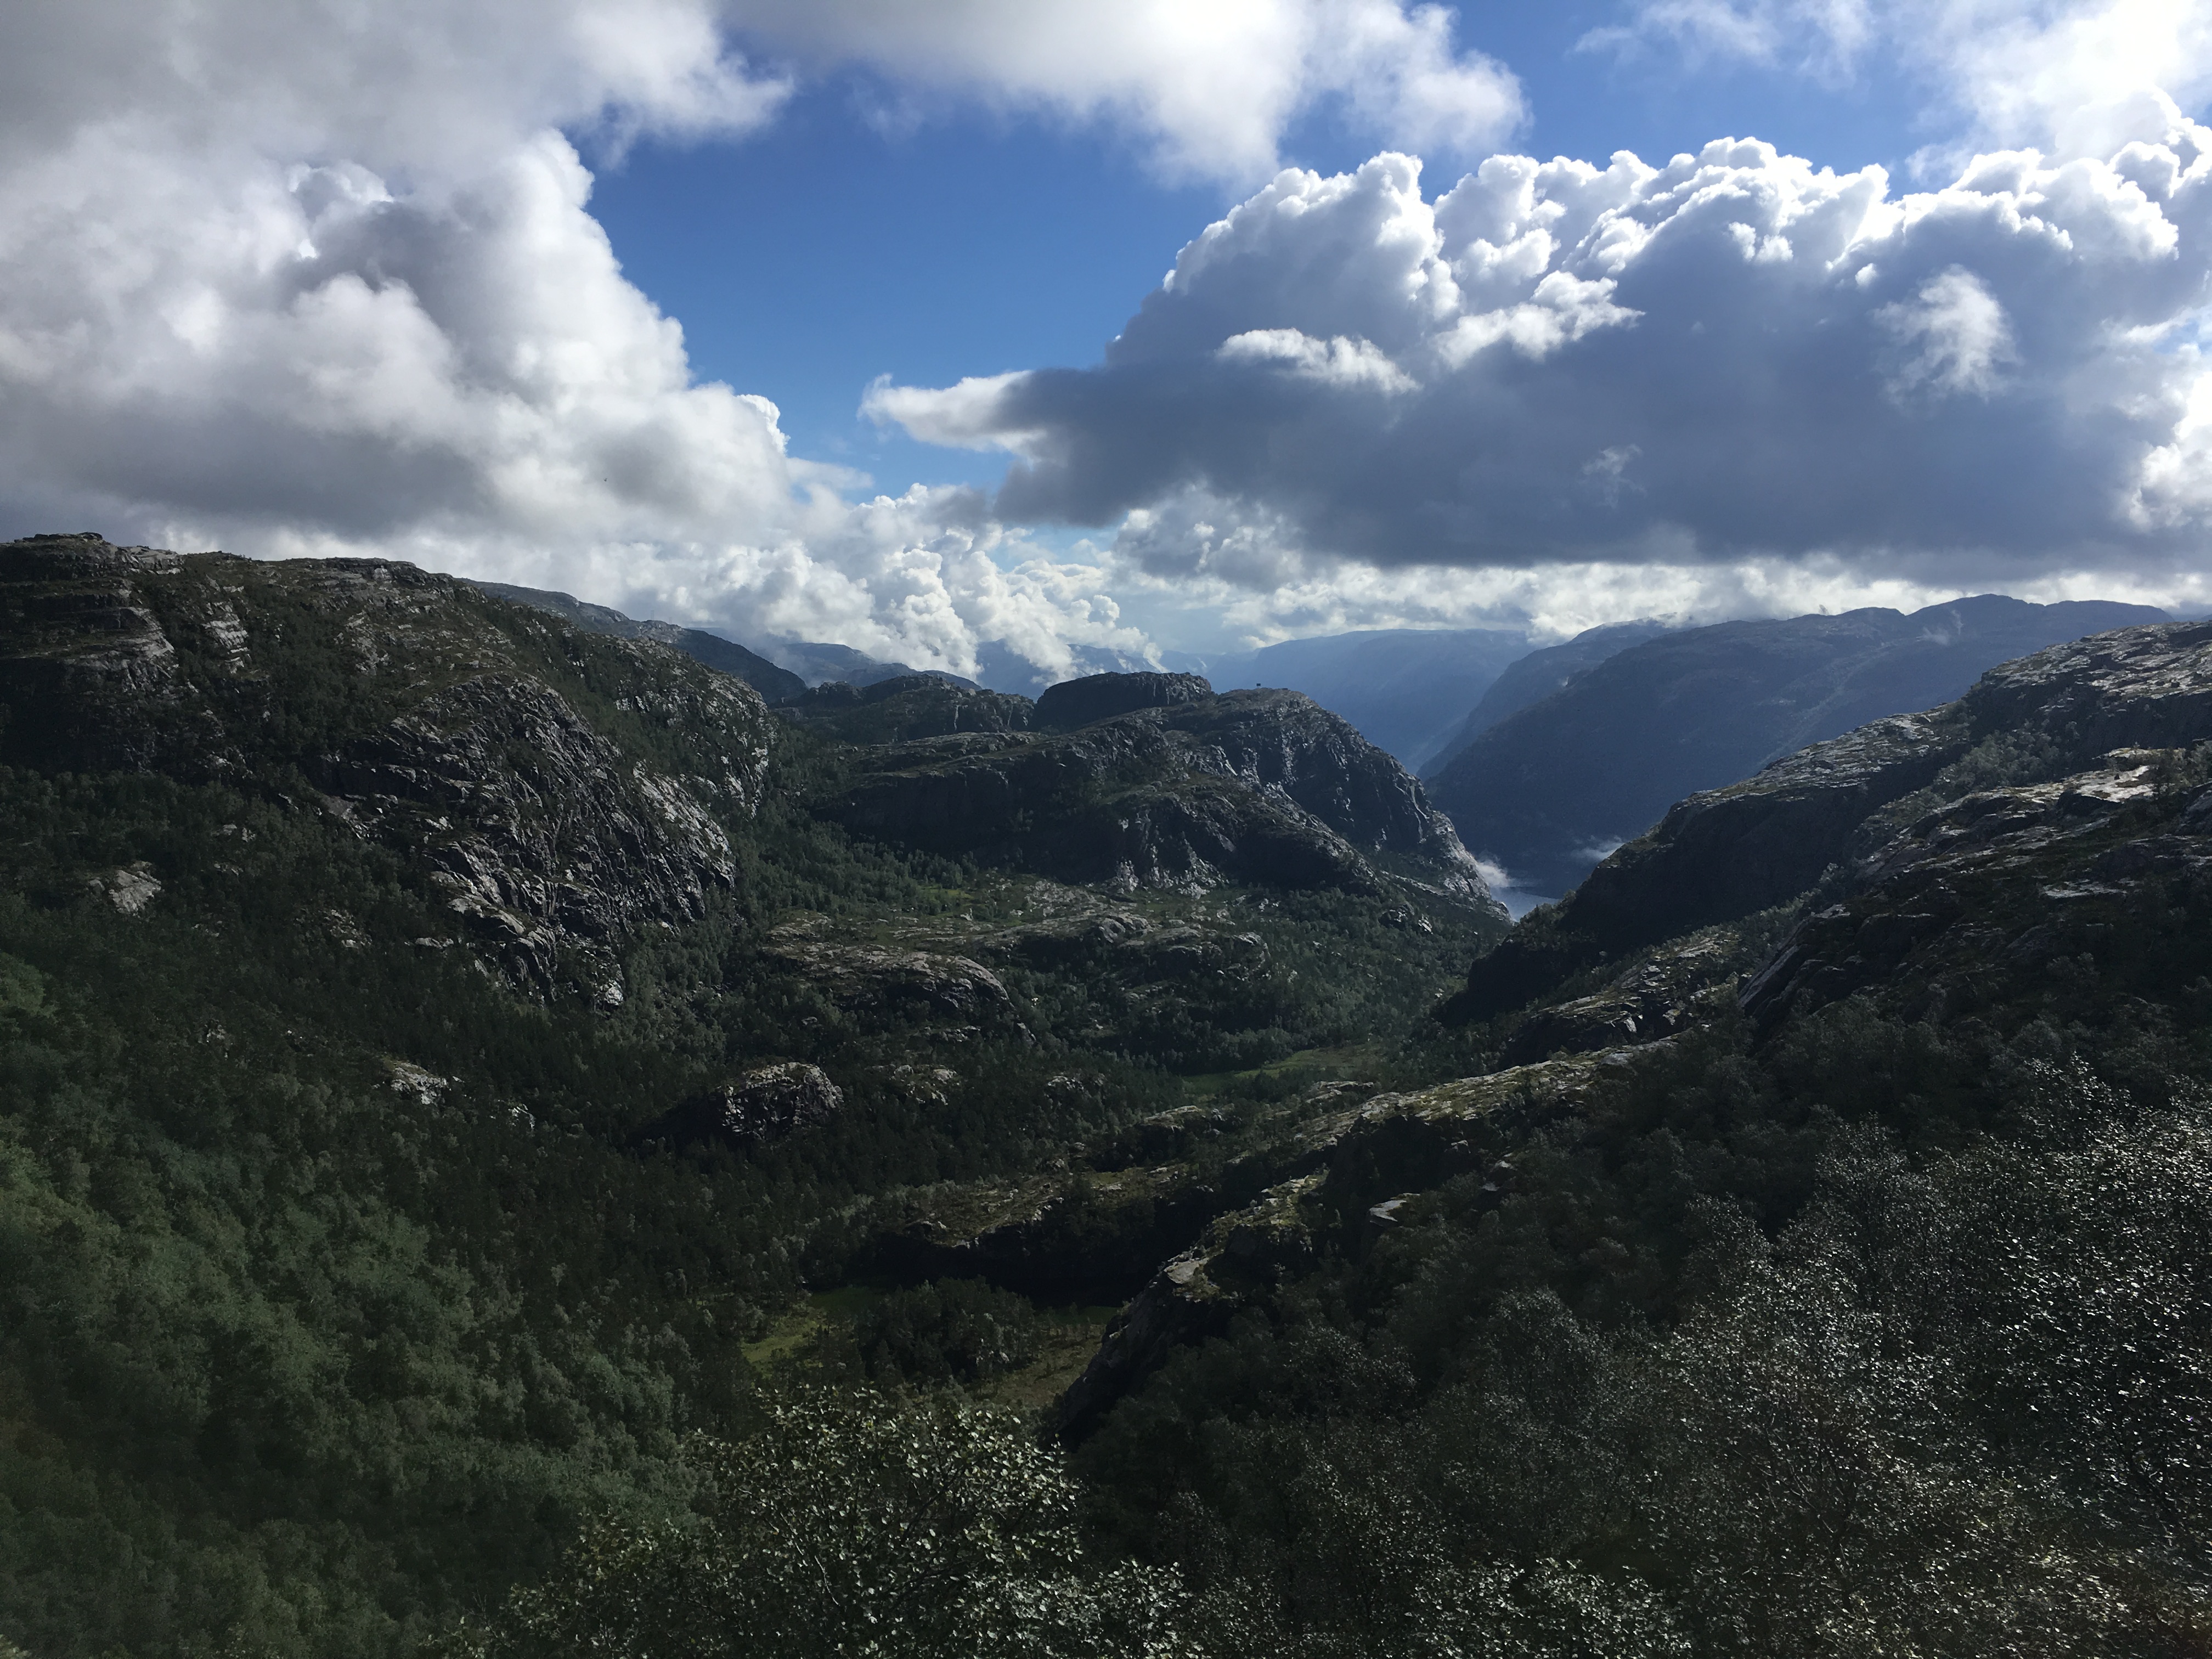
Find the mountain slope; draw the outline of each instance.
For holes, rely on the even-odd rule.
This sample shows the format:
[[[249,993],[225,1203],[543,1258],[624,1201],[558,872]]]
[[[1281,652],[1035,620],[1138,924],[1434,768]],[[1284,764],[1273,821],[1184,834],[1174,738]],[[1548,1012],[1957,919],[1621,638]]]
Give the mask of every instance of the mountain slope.
[[[708,666],[744,679],[771,703],[803,691],[806,684],[799,676],[738,645],[712,634],[660,621],[637,621],[609,608],[588,604],[565,593],[477,580],[471,584],[505,599],[550,611],[588,631],[627,638],[652,640],[678,650]]]
[[[1532,891],[1558,891],[1573,884],[1613,847],[1644,830],[1676,799],[1747,777],[1771,759],[1884,715],[1929,707],[1960,695],[1983,670],[2030,651],[2096,631],[2163,618],[2148,607],[2082,602],[2043,606],[1986,595],[1905,614],[1880,609],[1775,621],[1736,622],[1666,634],[1620,652],[1578,673],[1565,687],[1482,732],[1430,780],[1431,793],[1477,854],[1496,860]]]
[[[1417,781],[1342,720],[1294,691],[1213,692],[1195,675],[1100,675],[1051,688],[1024,720],[1019,700],[985,692],[952,700],[923,685],[884,702],[878,721],[914,699],[967,718],[966,728],[869,751],[827,811],[848,830],[938,853],[1081,882],[1199,890],[1225,882],[1382,892],[1389,884],[1377,863],[1419,884],[1494,904],[1447,821],[1429,805]]]
[[[1158,1262],[1060,1405],[1092,1553],[1154,1573],[1147,1640],[1209,1655],[1389,1653],[1849,1655],[2193,1652],[2212,1604],[2197,1539],[2212,1518],[2212,627],[2176,624],[2113,633],[2004,666],[1956,707],[1881,721],[1676,810],[1611,889],[1616,949],[1561,977],[1526,974],[1406,1074],[1171,1107],[1088,1149],[1079,1184],[960,1185],[873,1212],[878,1264],[1096,1295],[1090,1264]],[[732,1595],[681,1545],[631,1528],[574,1557],[483,1650],[522,1655],[531,1631],[637,1640],[680,1618],[709,1629]],[[1832,870],[1781,856],[1802,834],[1845,854]],[[1080,1599],[1121,1579],[1067,1577],[1054,1595]]]
[[[1182,1079],[1404,1029],[1500,921],[1480,896],[1377,875],[1376,891],[1211,883],[1202,892],[1087,889],[848,836],[825,816],[878,750],[769,713],[750,685],[653,641],[592,632],[445,577],[374,560],[263,563],[56,537],[0,545],[0,1249],[11,1313],[0,1325],[0,1636],[46,1659],[227,1651],[398,1656],[547,1570],[587,1524],[683,1516],[687,1435],[744,1431],[763,1378],[746,1349],[866,1257],[865,1215],[947,1182],[1064,1183],[1056,1163],[1184,1097]],[[1256,778],[1217,773],[1203,787],[1235,811],[1311,817]],[[1311,750],[1296,781],[1324,807],[1346,787]],[[961,695],[929,679],[905,696]]]
[[[2049,649],[1990,670],[1959,701],[1922,714],[1887,718],[1778,761],[1744,782],[1679,801],[1651,830],[1613,853],[1565,900],[1528,915],[1496,951],[1475,963],[1459,1006],[1463,1016],[1480,1018],[1547,993],[1568,976],[1674,933],[1735,919],[1794,898],[1834,867],[1848,872],[1932,807],[1987,785],[2029,785],[2097,770],[2108,750],[2182,748],[2212,736],[2212,623],[2125,629]]]
[[[1556,646],[1534,650],[1509,664],[1438,748],[1416,768],[1425,780],[1443,771],[1478,735],[1507,717],[1562,689],[1577,674],[1635,645],[1668,631],[1671,624],[1654,620],[1639,620],[1592,628]]]
[[[1410,769],[1420,769],[1465,713],[1508,665],[1528,649],[1525,635],[1508,629],[1372,630],[1285,641],[1251,652],[1206,659],[1205,672],[1224,687],[1279,687],[1301,692],[1354,726],[1369,741],[1389,751]]]

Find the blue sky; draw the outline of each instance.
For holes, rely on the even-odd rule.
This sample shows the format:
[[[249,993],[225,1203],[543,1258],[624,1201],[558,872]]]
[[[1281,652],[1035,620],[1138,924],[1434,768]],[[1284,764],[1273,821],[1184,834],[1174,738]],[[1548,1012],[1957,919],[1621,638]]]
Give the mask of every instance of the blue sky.
[[[647,142],[600,157],[592,206],[630,279],[683,325],[696,372],[775,400],[796,451],[858,468],[894,493],[910,483],[995,483],[1006,458],[918,443],[859,414],[862,390],[877,374],[924,386],[1036,366],[1091,364],[1187,242],[1244,192],[1217,184],[1164,181],[1131,137],[1109,126],[946,106],[906,122],[880,117],[893,95],[875,76],[847,72],[804,88],[775,125],[760,134],[703,143]],[[1522,82],[1531,117],[1510,145],[1531,155],[1602,160],[1621,148],[1655,161],[1721,137],[1756,137],[1838,171],[1877,162],[1905,179],[1911,155],[1942,131],[1923,116],[1929,89],[1894,72],[1825,78],[1788,67],[1653,49],[1629,54],[1577,44],[1629,15],[1621,3],[1464,4],[1455,17],[1455,43],[1501,60]],[[1285,162],[1331,173],[1355,167],[1376,151],[1375,137],[1322,108],[1285,134]],[[1424,185],[1433,195],[1480,156],[1429,157]]]

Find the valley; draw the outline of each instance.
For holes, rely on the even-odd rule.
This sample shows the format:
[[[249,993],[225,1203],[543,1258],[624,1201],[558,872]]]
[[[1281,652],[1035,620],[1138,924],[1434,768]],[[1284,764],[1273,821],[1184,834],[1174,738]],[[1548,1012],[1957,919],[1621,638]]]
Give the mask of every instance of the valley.
[[[373,560],[264,563],[46,536],[0,548],[0,1636],[30,1656],[838,1653],[1636,1655],[2197,1651],[2212,1615],[2199,1539],[2212,1514],[2212,624],[2147,622],[2020,651],[1911,710],[1826,699],[1862,715],[1664,800],[1562,901],[1510,923],[1455,825],[1402,764],[1306,696],[1152,672],[1079,678],[1030,698],[917,674],[795,690],[718,647]],[[1581,666],[1474,740],[1546,726],[1670,632]]]

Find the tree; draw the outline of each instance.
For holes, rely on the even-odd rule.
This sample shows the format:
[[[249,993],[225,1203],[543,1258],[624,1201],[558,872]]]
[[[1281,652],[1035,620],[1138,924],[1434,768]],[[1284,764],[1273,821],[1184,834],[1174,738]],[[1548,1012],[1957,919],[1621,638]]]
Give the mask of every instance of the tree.
[[[603,1527],[586,1535],[551,1583],[516,1595],[490,1628],[467,1631],[447,1645],[453,1659],[542,1659],[585,1654],[633,1659],[738,1659],[741,1656],[835,1659],[1166,1659],[1191,1650],[1176,1636],[1185,1600],[1172,1572],[1129,1566],[1103,1569],[1088,1560],[1074,1521],[1076,1491],[1058,1455],[1024,1436],[1017,1418],[942,1398],[908,1410],[868,1395],[807,1394],[771,1404],[762,1431],[744,1440],[694,1439],[685,1460],[697,1484],[690,1516],[678,1523]]]

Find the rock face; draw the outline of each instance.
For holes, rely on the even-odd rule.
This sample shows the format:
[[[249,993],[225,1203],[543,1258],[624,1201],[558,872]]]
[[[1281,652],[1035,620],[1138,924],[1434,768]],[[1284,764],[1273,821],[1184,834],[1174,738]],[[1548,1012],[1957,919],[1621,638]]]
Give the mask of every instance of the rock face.
[[[1139,672],[1097,674],[1061,683],[1047,689],[1036,702],[1036,724],[1048,729],[1071,729],[1141,709],[1171,708],[1208,700],[1212,696],[1212,686],[1200,676],[1183,673]]]
[[[1990,671],[1958,702],[1921,714],[1884,720],[1783,759],[1743,783],[1680,801],[1652,831],[1616,851],[1565,902],[1530,913],[1497,950],[1476,963],[1451,1014],[1480,1018],[1519,1006],[1607,957],[1786,902],[1813,886],[1826,869],[1873,858],[1900,827],[1896,812],[1916,800],[1927,811],[1969,793],[1991,769],[2019,774],[2022,785],[2096,769],[2105,751],[2122,747],[2171,748],[2212,738],[2212,622],[2124,629],[2046,650]]]
[[[1949,978],[1989,995],[1995,980],[2036,981],[2077,957],[2104,957],[2116,921],[2202,915],[2212,899],[2212,795],[2185,750],[2118,750],[2098,769],[2050,783],[1976,793],[1932,811],[1858,866],[1855,891],[1804,921],[1740,993],[1741,1006],[1759,1024],[1770,1025],[1789,1009],[1810,1010],[1865,988],[1914,976],[1939,987]]]
[[[951,1022],[955,1028],[1006,1028],[1018,1025],[1005,983],[982,964],[965,957],[925,951],[873,948],[827,942],[813,938],[811,923],[799,922],[778,927],[769,936],[769,954],[799,973],[847,1012],[899,1018]]]
[[[2094,603],[2039,605],[1989,595],[1906,614],[1875,608],[1835,616],[1736,623],[1663,633],[1583,669],[1559,690],[1475,735],[1450,763],[1430,774],[1431,793],[1474,850],[1498,860],[1536,892],[1558,892],[1572,884],[1612,848],[1646,830],[1674,801],[1748,777],[1773,759],[1887,715],[1925,708],[1960,696],[1985,669],[2015,657],[2099,631],[2166,620],[2150,607]]]
[[[617,950],[624,936],[649,923],[696,921],[735,879],[726,824],[750,816],[765,778],[769,717],[751,687],[648,641],[598,638],[405,564],[362,559],[267,564],[208,553],[187,557],[78,536],[36,538],[0,546],[0,760],[44,769],[124,768],[258,788],[330,816],[404,856],[417,878],[442,896],[462,936],[515,979],[543,989],[570,984],[606,1001],[620,1000]],[[639,760],[641,752],[668,757],[669,770]],[[303,777],[317,793],[296,798]]]
[[[1064,733],[1012,731],[944,736],[872,751],[850,787],[825,810],[842,824],[872,836],[1073,881],[1193,889],[1228,882],[1375,890],[1378,866],[1467,895],[1485,893],[1470,858],[1406,770],[1343,721],[1296,692],[1258,691],[1201,696],[1195,676],[1099,676],[1097,680],[1143,682],[1094,693],[1105,705],[1138,696],[1180,700],[1103,718]]]
[[[799,1061],[783,1061],[756,1068],[687,1101],[644,1132],[642,1138],[686,1145],[716,1139],[740,1147],[750,1147],[830,1121],[842,1109],[845,1098],[835,1083],[818,1066]]]
[[[1352,1106],[1330,1106],[1324,1091],[1314,1103],[1320,1109],[1256,1161],[1267,1185],[1247,1202],[1219,1205],[1190,1243],[1158,1269],[1108,1328],[1097,1353],[1058,1403],[1058,1428],[1064,1438],[1079,1439],[1176,1348],[1224,1333],[1237,1313],[1279,1284],[1309,1269],[1330,1251],[1355,1255],[1402,1218],[1407,1186],[1431,1187],[1455,1175],[1489,1172],[1478,1201],[1489,1204],[1510,1186],[1511,1172],[1488,1151],[1497,1122],[1525,1122],[1571,1110],[1587,1089],[1592,1062],[1577,1060],[1522,1066],[1411,1093],[1376,1095]]]
[[[1024,731],[1032,726],[1034,705],[1023,696],[985,690],[935,676],[902,674],[861,687],[839,681],[819,685],[778,706],[777,714],[785,719],[854,744],[884,744],[963,732]]]

